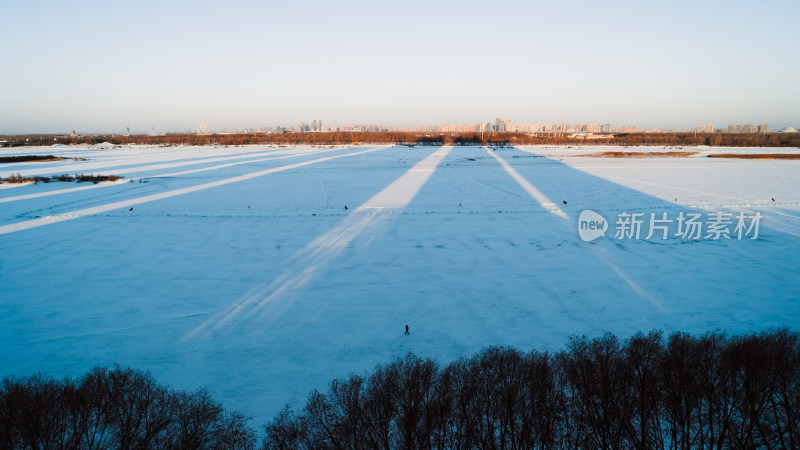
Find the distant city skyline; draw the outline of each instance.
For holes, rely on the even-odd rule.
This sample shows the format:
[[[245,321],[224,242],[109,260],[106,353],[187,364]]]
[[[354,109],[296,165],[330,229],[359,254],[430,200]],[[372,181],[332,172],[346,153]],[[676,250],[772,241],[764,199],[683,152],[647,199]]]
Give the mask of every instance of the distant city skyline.
[[[492,122],[481,122],[469,124],[426,124],[411,126],[400,126],[371,123],[365,124],[327,125],[320,119],[314,119],[310,122],[302,121],[298,125],[283,126],[279,125],[245,128],[216,129],[205,123],[200,124],[194,129],[172,130],[168,132],[205,135],[215,133],[229,134],[234,133],[279,133],[356,132],[489,132],[539,133],[573,133],[597,135],[620,133],[668,133],[672,132],[760,134],[780,132],[797,132],[793,127],[785,127],[779,130],[773,129],[767,124],[732,124],[722,127],[705,124],[686,129],[668,128],[640,128],[634,125],[613,126],[607,123],[603,124],[595,123],[584,124],[576,123],[554,123],[520,124],[508,119],[497,118]],[[145,133],[127,128],[124,133],[109,133],[112,134],[162,134],[153,130]],[[70,134],[74,136],[94,133],[77,133],[74,129]]]
[[[398,126],[372,123],[368,124],[324,125],[322,119],[315,119],[310,122],[302,121],[296,126],[270,126],[246,129],[237,129],[217,130],[209,128],[207,124],[201,124],[196,130],[200,135],[215,132],[251,132],[272,133],[295,132],[383,132],[387,131],[416,132],[506,132],[531,133],[617,133],[653,132],[742,133],[759,133],[780,132],[781,130],[771,130],[768,124],[730,124],[725,127],[704,124],[688,129],[651,128],[647,129],[641,128],[631,125],[613,126],[607,123],[603,124],[595,123],[584,124],[574,123],[550,123],[522,124],[514,122],[510,119],[497,118],[492,122],[481,122],[469,124],[427,124],[412,126]],[[183,130],[188,133],[194,130]]]
[[[608,124],[646,129],[694,129],[706,123],[722,129],[731,124],[767,124],[772,131],[800,126],[800,61],[791,57],[799,36],[795,24],[800,8],[797,1],[740,2],[728,1],[650,3],[626,1],[596,2],[581,0],[565,5],[555,2],[410,1],[396,4],[365,2],[191,2],[180,0],[173,2],[101,3],[84,1],[3,2],[0,6],[3,69],[0,73],[0,134],[88,132],[92,133],[158,133],[193,130],[204,122],[214,130],[291,126],[315,117],[330,125],[381,123],[396,127],[481,123],[499,116],[524,124]]]

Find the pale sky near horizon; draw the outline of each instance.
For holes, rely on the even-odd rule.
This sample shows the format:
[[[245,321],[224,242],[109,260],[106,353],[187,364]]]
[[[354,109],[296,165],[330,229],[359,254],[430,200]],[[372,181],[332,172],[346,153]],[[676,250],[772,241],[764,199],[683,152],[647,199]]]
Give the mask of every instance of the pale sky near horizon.
[[[510,1],[479,2],[475,1],[335,2],[211,1],[6,1],[1,3],[0,133],[121,132],[157,132],[193,130],[202,122],[214,130],[297,124],[320,118],[325,126],[376,123],[385,125],[470,124],[509,118],[515,123],[605,123],[652,128],[691,128],[703,124],[769,124],[771,129],[800,125],[800,59],[796,56],[800,39],[800,1],[578,1],[568,2]]]

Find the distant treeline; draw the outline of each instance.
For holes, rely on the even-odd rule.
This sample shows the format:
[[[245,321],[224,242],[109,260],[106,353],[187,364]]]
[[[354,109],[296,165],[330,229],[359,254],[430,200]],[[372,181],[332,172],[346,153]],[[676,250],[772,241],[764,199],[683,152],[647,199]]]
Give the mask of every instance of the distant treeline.
[[[267,134],[262,133],[197,135],[193,134],[171,134],[155,136],[143,135],[99,135],[74,137],[50,135],[0,136],[4,146],[51,145],[55,143],[64,144],[97,144],[105,142],[116,144],[179,145],[236,145],[259,144],[288,145],[352,145],[358,143],[416,145],[606,145],[633,146],[643,145],[674,146],[694,146],[699,145],[741,147],[800,147],[800,133],[740,134],[717,133],[713,134],[691,133],[630,133],[616,134],[609,138],[597,139],[582,137],[575,137],[562,133],[476,133],[472,132],[446,133],[372,132],[333,132],[329,133],[301,133]]]
[[[660,332],[640,333],[623,342],[610,333],[599,338],[573,337],[560,353],[527,352],[496,346],[440,367],[434,360],[409,355],[377,367],[370,373],[332,381],[327,392],[311,391],[307,403],[295,412],[288,406],[264,427],[263,449],[359,449],[363,448],[486,449],[581,449],[800,448],[800,336],[786,329],[738,336],[710,333],[699,337],[677,332],[665,338]],[[170,390],[156,383],[149,374],[120,367],[110,369],[96,368],[79,379],[56,380],[40,374],[26,378],[5,378],[0,386],[0,448],[113,449],[149,448],[248,449],[256,447],[256,434],[241,414],[227,411],[204,390],[191,393]]]

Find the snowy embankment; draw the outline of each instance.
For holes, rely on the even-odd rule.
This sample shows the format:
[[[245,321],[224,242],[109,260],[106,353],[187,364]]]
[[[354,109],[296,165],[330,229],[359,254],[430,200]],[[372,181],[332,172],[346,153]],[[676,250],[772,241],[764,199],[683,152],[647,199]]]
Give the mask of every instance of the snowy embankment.
[[[329,379],[364,370],[408,351],[447,362],[491,344],[550,350],[560,348],[568,335],[614,332],[623,337],[639,330],[704,332],[714,328],[734,332],[800,325],[800,161],[722,160],[702,157],[713,148],[681,158],[596,158],[576,155],[609,150],[564,147],[480,148],[395,147],[275,148],[253,146],[233,148],[43,148],[25,152],[88,159],[1,165],[0,176],[89,173],[126,176],[116,183],[23,185],[0,189],[0,352],[3,375],[25,375],[41,370],[54,375],[79,375],[94,365],[122,364],[151,371],[158,380],[184,390],[208,385],[226,405],[254,415],[257,427],[287,402],[302,405],[309,388],[323,388]],[[707,227],[710,213],[762,215],[758,238],[712,238],[688,239],[677,236],[674,221],[666,239],[646,238],[649,216],[700,214]],[[594,242],[584,242],[578,235],[578,215],[587,208],[604,216],[612,229]],[[614,227],[620,214],[643,213],[644,221],[641,237],[616,239]]]

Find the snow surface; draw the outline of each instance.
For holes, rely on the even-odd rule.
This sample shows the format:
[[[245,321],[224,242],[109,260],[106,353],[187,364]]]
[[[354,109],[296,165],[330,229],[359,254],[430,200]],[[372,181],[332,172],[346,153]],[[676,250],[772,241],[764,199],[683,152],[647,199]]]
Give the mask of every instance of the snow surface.
[[[558,351],[570,334],[597,335],[609,330],[624,337],[641,330],[702,332],[719,329],[734,333],[783,326],[799,329],[800,319],[800,161],[714,159],[704,157],[711,152],[784,152],[798,149],[630,148],[625,151],[699,151],[695,156],[676,158],[606,158],[581,156],[620,148],[530,147],[489,149],[480,147],[138,147],[104,148],[72,146],[0,150],[1,155],[44,154],[85,159],[0,165],[0,175],[115,174],[127,177],[114,183],[0,184],[0,375],[28,375],[40,370],[56,376],[80,375],[93,366],[117,363],[151,371],[158,380],[180,390],[208,386],[225,405],[251,414],[257,428],[285,404],[302,405],[310,388],[325,389],[329,379],[366,371],[408,351],[447,362],[493,344]],[[616,240],[612,232],[589,244],[578,238],[577,217],[584,208],[599,212],[612,223],[619,212],[744,212],[764,215],[756,240]]]

